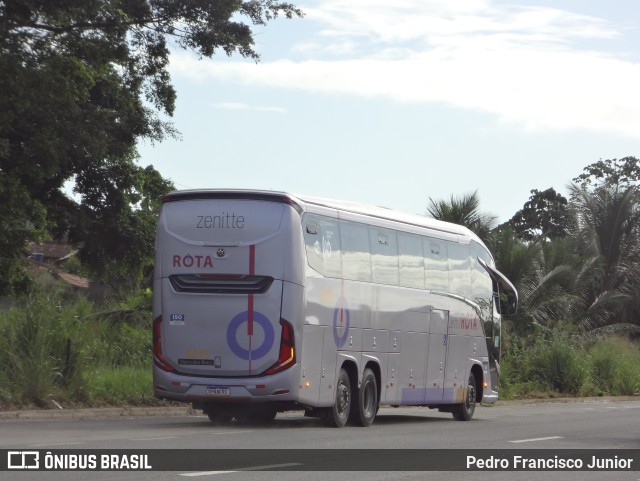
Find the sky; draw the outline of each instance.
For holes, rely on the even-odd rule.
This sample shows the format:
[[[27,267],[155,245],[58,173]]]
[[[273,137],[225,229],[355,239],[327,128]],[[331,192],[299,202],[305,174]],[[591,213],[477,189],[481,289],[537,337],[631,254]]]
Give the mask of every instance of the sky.
[[[530,198],[531,190],[553,188],[567,196],[566,186],[588,165],[599,160],[640,155],[640,2],[636,0],[324,0],[294,2],[305,12],[304,18],[280,19],[254,29],[255,48],[262,58],[259,63],[221,52],[208,60],[177,49],[171,55],[170,72],[178,97],[172,122],[181,134],[178,140],[139,144],[140,164],[152,165],[179,188],[242,188],[276,190],[366,203],[424,215],[430,198],[436,200],[478,192],[481,210],[506,222]]]

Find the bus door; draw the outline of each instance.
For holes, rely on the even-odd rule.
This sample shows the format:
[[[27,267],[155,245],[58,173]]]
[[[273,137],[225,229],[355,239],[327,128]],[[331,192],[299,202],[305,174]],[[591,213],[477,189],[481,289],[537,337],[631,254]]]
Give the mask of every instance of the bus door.
[[[428,346],[427,365],[426,402],[441,402],[443,398],[448,341],[449,310],[432,309],[430,315],[430,322]]]

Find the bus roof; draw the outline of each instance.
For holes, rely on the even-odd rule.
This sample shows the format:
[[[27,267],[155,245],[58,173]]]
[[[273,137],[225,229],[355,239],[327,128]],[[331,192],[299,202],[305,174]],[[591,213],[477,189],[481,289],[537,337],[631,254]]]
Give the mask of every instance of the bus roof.
[[[237,198],[281,202],[292,205],[302,211],[312,211],[314,206],[318,206],[398,223],[442,232],[473,240],[484,246],[484,244],[474,232],[464,226],[434,219],[425,216],[398,211],[383,207],[369,205],[356,202],[331,199],[277,191],[241,189],[193,189],[172,191],[163,198],[164,203],[181,200],[212,199],[228,199]]]

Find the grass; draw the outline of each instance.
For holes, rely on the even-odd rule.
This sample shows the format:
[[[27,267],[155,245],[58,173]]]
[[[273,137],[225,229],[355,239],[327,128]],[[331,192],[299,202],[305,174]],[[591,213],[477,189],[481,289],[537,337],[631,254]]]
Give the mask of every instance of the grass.
[[[151,366],[140,367],[119,366],[115,367],[98,369],[90,373],[86,382],[86,402],[93,406],[103,405],[142,404],[151,404],[155,402],[152,392],[152,375]]]
[[[53,398],[58,402],[93,404],[148,404],[152,393],[151,368],[150,301],[146,293],[108,306],[97,306],[82,297],[63,291],[56,291],[47,293],[35,292],[9,310],[0,313],[0,405],[16,407],[30,406],[47,407]]]

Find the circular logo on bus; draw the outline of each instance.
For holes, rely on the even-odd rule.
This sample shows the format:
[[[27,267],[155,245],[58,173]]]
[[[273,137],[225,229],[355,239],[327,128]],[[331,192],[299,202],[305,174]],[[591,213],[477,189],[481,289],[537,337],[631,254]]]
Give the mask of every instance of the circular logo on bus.
[[[248,311],[244,311],[234,317],[229,324],[227,331],[227,343],[233,353],[240,358],[246,360],[256,360],[265,356],[271,349],[274,343],[274,330],[272,325],[268,318],[259,312],[253,311],[253,323],[261,327],[263,332],[262,344],[254,348],[252,344],[254,337],[260,338],[248,328],[249,319],[249,315]],[[245,347],[241,346],[238,340],[238,336],[240,327],[246,324],[248,325],[240,333],[241,339],[246,339]]]
[[[350,322],[350,313],[346,299],[342,296],[338,299],[333,316],[333,330],[334,340],[337,347],[340,348],[344,345],[347,339]]]

